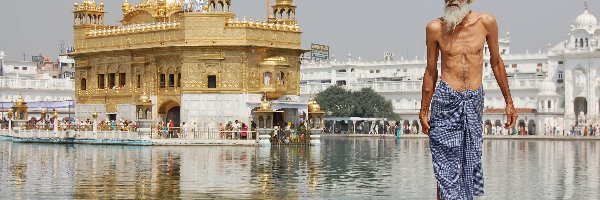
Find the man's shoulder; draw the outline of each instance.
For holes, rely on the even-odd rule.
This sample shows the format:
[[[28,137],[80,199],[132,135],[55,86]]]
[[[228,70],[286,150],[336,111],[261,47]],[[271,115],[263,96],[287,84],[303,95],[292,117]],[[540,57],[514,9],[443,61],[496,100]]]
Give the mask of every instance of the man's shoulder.
[[[493,25],[497,23],[496,20],[496,19],[493,15],[486,13],[477,12],[473,11],[472,14],[483,24],[487,26],[488,25]]]
[[[438,18],[433,20],[426,25],[426,28],[428,32],[438,32],[442,30],[444,25],[442,18]]]

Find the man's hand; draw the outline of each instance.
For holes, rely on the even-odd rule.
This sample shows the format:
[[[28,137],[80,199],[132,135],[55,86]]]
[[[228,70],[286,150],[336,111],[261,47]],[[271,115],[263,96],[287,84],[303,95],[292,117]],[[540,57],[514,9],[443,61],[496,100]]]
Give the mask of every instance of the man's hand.
[[[419,115],[420,116],[420,120],[422,127],[422,132],[427,135],[429,135],[430,128],[429,121],[428,113],[427,112],[421,111]]]
[[[505,110],[507,118],[507,122],[505,125],[505,127],[506,129],[514,127],[515,124],[517,120],[518,116],[518,115],[515,109],[513,104],[511,103],[509,104],[507,104]]]

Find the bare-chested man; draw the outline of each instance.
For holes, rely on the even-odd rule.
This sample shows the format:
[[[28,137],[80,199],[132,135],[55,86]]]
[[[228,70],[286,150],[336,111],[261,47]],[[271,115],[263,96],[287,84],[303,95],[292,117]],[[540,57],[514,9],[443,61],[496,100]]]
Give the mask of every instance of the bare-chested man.
[[[427,65],[423,80],[422,106],[420,113],[420,118],[424,133],[429,134],[434,170],[437,181],[438,199],[471,199],[475,196],[483,196],[483,177],[481,160],[482,134],[483,94],[482,81],[484,46],[484,42],[488,41],[491,67],[505,99],[507,120],[506,128],[514,126],[517,116],[511,97],[504,65],[499,53],[497,23],[494,17],[489,15],[470,11],[470,5],[473,0],[445,0],[445,16],[428,23],[426,30],[427,58]],[[437,62],[441,52],[441,80],[436,89],[438,76]]]

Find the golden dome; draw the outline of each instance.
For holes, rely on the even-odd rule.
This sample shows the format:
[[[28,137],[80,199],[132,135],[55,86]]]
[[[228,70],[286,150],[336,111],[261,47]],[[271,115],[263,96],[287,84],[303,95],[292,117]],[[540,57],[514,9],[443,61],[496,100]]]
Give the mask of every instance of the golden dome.
[[[47,113],[47,109],[45,108],[44,108],[40,111],[42,112],[40,113],[45,115]]]
[[[271,103],[265,99],[261,102],[260,109],[261,110],[272,110],[271,105]]]
[[[293,5],[293,0],[276,0],[276,5]]]
[[[98,117],[98,113],[94,111],[92,114],[92,118],[96,119]]]
[[[285,57],[279,56],[273,56],[275,57],[270,57],[264,60],[264,61],[268,61],[283,62],[287,62],[287,59]]]
[[[311,112],[318,112],[322,111],[320,109],[320,105],[312,98],[311,98],[308,103],[308,111]]]
[[[286,58],[281,56],[275,56],[264,59],[261,63],[261,65],[278,65],[289,66],[289,64]]]
[[[22,97],[22,96],[18,96],[20,97],[16,100],[16,105],[18,106],[20,106],[26,103],[24,101]]]

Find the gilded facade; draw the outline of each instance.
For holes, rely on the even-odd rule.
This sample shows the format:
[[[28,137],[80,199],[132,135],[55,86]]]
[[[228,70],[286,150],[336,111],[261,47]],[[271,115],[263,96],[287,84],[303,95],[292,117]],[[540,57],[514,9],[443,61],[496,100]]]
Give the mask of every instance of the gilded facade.
[[[74,5],[74,39],[75,51],[71,55],[76,61],[76,95],[78,118],[83,119],[95,111],[105,114],[105,118],[135,120],[135,106],[143,93],[147,93],[154,104],[154,116],[162,120],[189,121],[231,121],[236,120],[249,121],[253,109],[263,95],[272,100],[296,100],[300,92],[300,56],[304,51],[301,47],[301,31],[295,19],[296,7],[291,0],[278,0],[272,7],[273,12],[266,21],[252,21],[237,18],[232,11],[232,0],[142,0],[135,5],[125,0],[122,5],[123,18],[119,26],[104,24],[105,11],[103,3],[97,3],[91,0],[85,0]]]

